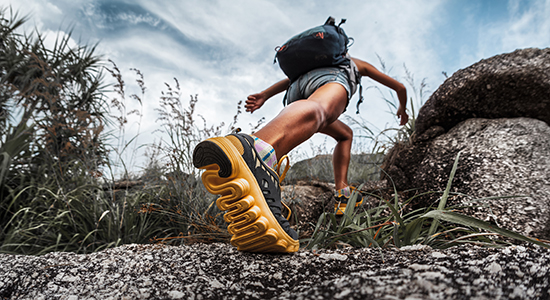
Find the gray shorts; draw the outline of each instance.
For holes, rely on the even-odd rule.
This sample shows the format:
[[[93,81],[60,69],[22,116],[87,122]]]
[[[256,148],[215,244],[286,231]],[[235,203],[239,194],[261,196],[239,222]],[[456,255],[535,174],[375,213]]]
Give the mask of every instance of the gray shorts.
[[[348,74],[346,70],[338,67],[327,67],[323,68],[315,69],[301,76],[294,82],[289,87],[285,96],[285,105],[287,105],[298,100],[306,99],[314,93],[317,89],[326,84],[333,82],[341,84],[346,90],[348,97],[348,103],[355,90],[350,85]]]

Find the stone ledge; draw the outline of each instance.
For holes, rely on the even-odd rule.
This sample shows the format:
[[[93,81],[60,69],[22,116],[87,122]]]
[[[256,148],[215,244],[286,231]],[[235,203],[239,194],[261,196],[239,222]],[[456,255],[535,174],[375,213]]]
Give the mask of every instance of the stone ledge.
[[[243,253],[226,244],[196,244],[188,246],[128,245],[91,254],[53,253],[38,257],[0,254],[0,298],[5,299],[297,299],[527,299],[548,299],[550,295],[550,250],[532,245],[512,246],[500,249],[490,249],[469,245],[438,250],[425,246],[415,246],[398,249],[356,249],[305,251],[287,255],[274,255]]]

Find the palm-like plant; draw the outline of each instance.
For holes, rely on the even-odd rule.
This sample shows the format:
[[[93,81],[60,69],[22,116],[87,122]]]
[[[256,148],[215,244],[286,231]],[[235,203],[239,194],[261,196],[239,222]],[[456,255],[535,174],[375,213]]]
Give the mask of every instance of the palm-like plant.
[[[14,61],[13,53],[17,47],[17,38],[21,37],[15,31],[26,21],[27,17],[19,18],[18,15],[10,10],[10,18],[7,17],[8,9],[0,9],[0,74],[2,81],[0,81],[0,135],[6,135],[8,121],[10,117],[10,102],[13,92],[10,85],[5,84],[8,78],[7,77],[8,70],[12,69],[12,64],[19,60],[18,59]]]
[[[41,33],[22,34],[17,31],[27,19],[21,18],[10,9],[0,9],[0,219],[0,241],[9,232],[14,232],[14,226],[23,215],[22,211],[31,204],[38,208],[36,218],[46,216],[59,199],[67,199],[66,194],[85,184],[89,184],[93,177],[83,175],[95,172],[105,161],[107,157],[102,133],[106,122],[107,108],[104,98],[100,57],[95,54],[95,47],[70,46],[71,35],[58,36],[52,48],[47,46]]]
[[[2,93],[0,111],[4,119],[0,120],[6,122],[8,115],[20,115],[19,123],[36,123],[37,143],[41,144],[44,150],[59,163],[86,158],[99,158],[105,155],[101,140],[101,133],[105,122],[106,106],[102,93],[102,74],[100,70],[100,58],[94,54],[95,47],[80,46],[70,47],[71,34],[57,38],[52,49],[45,46],[44,37],[40,34],[22,35],[14,32],[26,19],[18,19],[16,14],[7,19],[5,9],[0,12],[0,17],[4,22],[1,27],[2,39],[0,45],[0,68]]]

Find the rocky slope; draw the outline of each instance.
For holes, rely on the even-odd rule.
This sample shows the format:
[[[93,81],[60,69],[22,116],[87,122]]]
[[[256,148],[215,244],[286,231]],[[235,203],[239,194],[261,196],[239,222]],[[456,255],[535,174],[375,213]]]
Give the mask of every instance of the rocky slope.
[[[457,173],[454,178],[452,191],[469,195],[454,197],[447,204],[452,205],[468,206],[466,214],[492,222],[507,229],[544,239],[550,238],[550,127],[550,49],[520,49],[482,60],[453,74],[434,92],[420,110],[416,122],[416,130],[409,142],[398,144],[389,151],[382,167],[399,191],[417,188],[419,193],[445,190],[455,157],[461,152]],[[437,201],[438,195],[432,194],[417,199],[413,206],[425,207]],[[518,198],[487,198],[487,197],[523,196]]]
[[[541,120],[550,125],[550,48],[543,49],[527,48],[494,56],[480,61],[456,72],[443,83],[429,98],[420,110],[416,122],[416,134],[420,135],[429,129],[435,127],[440,127],[447,131],[462,121],[472,118],[514,118],[523,117]]]
[[[5,299],[409,299],[548,299],[550,295],[550,250],[536,246],[520,245],[499,249],[490,249],[469,245],[441,250],[435,250],[428,247],[407,247],[400,249],[353,249],[309,251],[304,250],[288,255],[274,255],[243,253],[226,244],[197,244],[188,246],[128,245],[92,254],[53,253],[38,257],[28,256],[0,255],[0,298]]]

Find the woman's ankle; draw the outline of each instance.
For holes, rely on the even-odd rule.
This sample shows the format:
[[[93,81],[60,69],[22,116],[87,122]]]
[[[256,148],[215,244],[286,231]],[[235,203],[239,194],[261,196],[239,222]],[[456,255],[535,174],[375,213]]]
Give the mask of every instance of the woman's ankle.
[[[345,187],[338,189],[335,190],[335,196],[338,197],[343,196],[347,198],[349,198],[351,194],[352,190],[350,186],[345,186]]]
[[[273,168],[274,166],[277,162],[276,154],[274,149],[270,144],[255,136],[253,136],[253,137],[255,141],[254,146],[260,157],[269,167]]]

